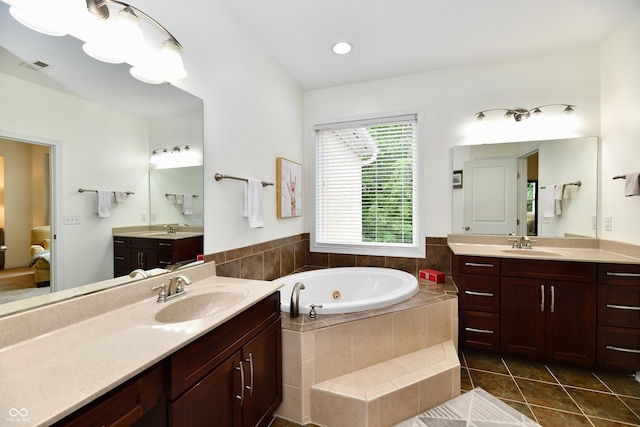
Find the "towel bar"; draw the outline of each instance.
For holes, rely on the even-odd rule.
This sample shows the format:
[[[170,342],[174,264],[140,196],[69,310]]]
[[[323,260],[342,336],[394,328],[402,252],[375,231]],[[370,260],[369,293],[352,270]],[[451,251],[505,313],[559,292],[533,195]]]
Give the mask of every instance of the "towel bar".
[[[214,177],[216,181],[219,181],[223,179],[228,179],[237,180],[241,181],[248,182],[248,178],[242,178],[218,173],[214,173]],[[261,183],[263,187],[275,185],[273,183],[269,182],[261,181]]]

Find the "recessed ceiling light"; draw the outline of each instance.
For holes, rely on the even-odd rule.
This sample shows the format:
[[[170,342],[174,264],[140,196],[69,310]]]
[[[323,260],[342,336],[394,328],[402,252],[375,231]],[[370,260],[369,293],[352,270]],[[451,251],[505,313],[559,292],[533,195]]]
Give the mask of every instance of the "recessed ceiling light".
[[[352,49],[352,45],[351,44],[347,42],[342,41],[335,43],[332,47],[332,51],[336,54],[340,55],[344,55],[350,53]]]

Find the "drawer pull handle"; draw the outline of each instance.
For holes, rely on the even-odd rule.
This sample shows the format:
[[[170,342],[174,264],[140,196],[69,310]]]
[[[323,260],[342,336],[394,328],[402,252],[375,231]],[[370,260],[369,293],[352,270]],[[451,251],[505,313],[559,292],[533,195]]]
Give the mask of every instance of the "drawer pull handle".
[[[487,334],[492,334],[495,332],[491,330],[481,329],[479,329],[466,327],[465,330],[469,332],[473,332]]]
[[[163,243],[161,242],[157,244],[160,246],[170,246],[173,244],[169,243]]]
[[[549,288],[551,288],[551,299],[550,312],[553,314],[555,310],[555,286],[553,285]]]
[[[541,297],[540,311],[543,312],[544,312],[545,298],[545,290],[544,285],[540,285]]]
[[[606,346],[606,349],[611,350],[628,353],[640,354],[640,350],[635,349],[631,349],[613,346],[608,346],[610,345]]]
[[[236,395],[236,399],[240,400],[240,405],[243,406],[244,400],[245,379],[244,368],[242,360],[241,359],[238,363],[238,367],[234,368],[240,372],[241,381],[240,390],[240,394]]]
[[[482,267],[493,268],[494,266],[493,264],[487,263],[479,263],[469,262],[465,262],[465,266],[476,267]]]
[[[479,292],[474,291],[470,291],[466,290],[465,293],[465,294],[469,295],[478,296],[489,297],[493,297],[494,295],[493,293]]]
[[[606,272],[607,276],[626,277],[640,277],[640,273],[634,273],[616,272]]]
[[[117,244],[123,244],[126,243],[122,240],[114,240],[114,243]]]
[[[615,309],[630,310],[640,311],[640,307],[636,306],[614,305],[616,304],[607,304],[606,307],[609,308]]]
[[[122,260],[126,259],[123,257],[119,257],[117,256],[113,258],[116,260]]]

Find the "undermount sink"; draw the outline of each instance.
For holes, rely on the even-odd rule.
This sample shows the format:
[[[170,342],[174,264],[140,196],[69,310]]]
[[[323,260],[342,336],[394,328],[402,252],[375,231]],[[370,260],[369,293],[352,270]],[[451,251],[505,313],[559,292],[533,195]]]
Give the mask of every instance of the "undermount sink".
[[[185,295],[169,301],[162,303],[155,302],[151,303],[146,303],[137,308],[132,314],[133,320],[142,323],[179,323],[199,319],[229,308],[241,302],[248,294],[248,290],[244,289],[235,289],[231,287],[226,287],[217,289],[190,293],[187,287]]]
[[[506,249],[501,251],[504,253],[522,255],[534,256],[551,257],[563,257],[563,253],[551,251],[536,249]]]

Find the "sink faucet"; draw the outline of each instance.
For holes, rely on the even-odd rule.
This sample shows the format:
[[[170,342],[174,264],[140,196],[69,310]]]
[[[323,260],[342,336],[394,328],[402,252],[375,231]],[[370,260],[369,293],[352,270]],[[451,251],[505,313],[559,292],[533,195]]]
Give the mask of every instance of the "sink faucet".
[[[143,278],[148,278],[149,276],[147,272],[145,270],[141,269],[134,269],[129,275],[129,277],[133,278],[139,275]]]
[[[177,224],[167,224],[162,227],[166,230],[167,230],[167,233],[170,234],[175,234],[179,226],[179,224],[175,223]]]
[[[178,275],[169,279],[169,285],[163,283],[157,286],[151,288],[151,290],[156,290],[160,289],[158,297],[157,302],[162,303],[186,293],[183,285],[190,285],[192,282],[187,276],[183,275]]]
[[[294,286],[292,292],[290,302],[290,318],[294,318],[299,317],[299,294],[301,290],[305,289],[305,285],[301,282],[297,282]]]
[[[532,249],[532,247],[531,243],[536,241],[535,240],[531,240],[528,236],[524,235],[519,237],[515,236],[515,238],[511,239],[507,239],[511,242],[513,242],[512,247],[512,248],[523,249]]]

